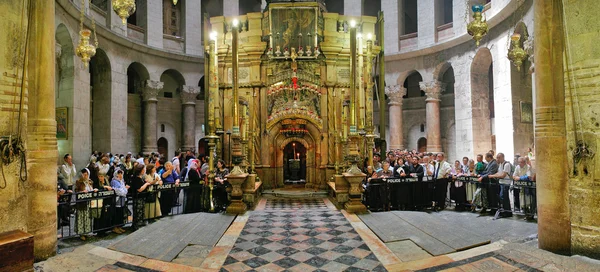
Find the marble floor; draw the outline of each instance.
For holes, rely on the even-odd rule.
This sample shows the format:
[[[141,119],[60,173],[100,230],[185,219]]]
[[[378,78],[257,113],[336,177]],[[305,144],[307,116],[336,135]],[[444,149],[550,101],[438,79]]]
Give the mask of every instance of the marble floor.
[[[537,248],[537,240],[493,239],[490,244],[437,256],[431,254],[410,240],[385,242],[357,216],[338,209],[326,198],[309,198],[299,199],[263,197],[254,209],[236,217],[227,227],[225,232],[213,246],[199,245],[189,245],[170,262],[113,250],[111,246],[127,240],[129,234],[111,235],[106,238],[93,238],[83,243],[77,239],[63,240],[59,243],[59,255],[35,264],[35,272],[66,271],[229,271],[446,271],[600,271],[600,261],[576,256],[572,257],[556,255]],[[458,216],[449,212],[433,214],[426,220],[437,220],[447,225],[447,217]],[[476,226],[490,222],[475,223],[478,220],[471,220]],[[162,218],[166,222],[175,218]],[[461,216],[470,217],[469,213]],[[143,228],[137,231],[145,232]]]

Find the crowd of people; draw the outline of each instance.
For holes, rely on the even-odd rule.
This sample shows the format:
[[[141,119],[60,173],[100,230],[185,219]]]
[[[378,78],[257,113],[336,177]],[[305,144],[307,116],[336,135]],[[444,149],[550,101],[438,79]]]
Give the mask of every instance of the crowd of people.
[[[364,164],[364,172],[367,176],[364,186],[367,191],[371,179],[378,179],[411,177],[418,178],[418,181],[427,180],[447,180],[449,185],[447,198],[456,203],[456,210],[462,210],[469,209],[474,212],[478,211],[483,214],[490,212],[495,213],[499,207],[502,211],[499,216],[512,217],[512,211],[517,210],[532,209],[536,204],[521,205],[520,196],[520,189],[514,186],[514,181],[530,181],[535,182],[535,171],[532,164],[533,152],[530,147],[525,156],[516,155],[513,163],[507,160],[503,153],[496,153],[492,149],[484,155],[479,153],[474,160],[464,156],[461,161],[455,160],[453,164],[447,162],[444,153],[433,154],[431,153],[403,150],[388,151],[386,158],[382,159],[380,153],[375,153],[372,166],[367,165],[367,159]],[[487,200],[489,194],[486,190],[491,187],[482,185],[485,183],[496,184],[498,204],[490,203],[496,200]],[[458,181],[460,176],[471,177],[476,181],[475,185]],[[524,194],[535,201],[535,193],[534,189],[525,188]],[[443,209],[445,203],[435,203],[431,205]],[[466,186],[474,186],[470,190],[466,190]],[[467,192],[473,193],[467,196]],[[527,215],[532,213],[528,210]]]
[[[230,173],[222,159],[217,162],[216,176],[211,199],[208,187],[208,157],[202,155],[197,158],[193,151],[181,152],[170,160],[156,152],[146,156],[142,155],[102,153],[95,151],[91,156],[88,165],[80,169],[74,166],[71,154],[64,154],[63,163],[57,170],[58,227],[70,225],[72,216],[75,220],[74,230],[82,240],[86,240],[86,236],[94,232],[105,234],[108,230],[119,234],[125,232],[123,228],[131,215],[133,229],[137,229],[156,219],[173,213],[173,206],[182,206],[184,213],[212,211],[221,212],[229,205],[227,190],[229,186],[226,176]],[[105,194],[111,197],[95,197],[91,199],[80,195],[114,190],[114,194]],[[180,187],[180,183],[186,183],[185,190]]]

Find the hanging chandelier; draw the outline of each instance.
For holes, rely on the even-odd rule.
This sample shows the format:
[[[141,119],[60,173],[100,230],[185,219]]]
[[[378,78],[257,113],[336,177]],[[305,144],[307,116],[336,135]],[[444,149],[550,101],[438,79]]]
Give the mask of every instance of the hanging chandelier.
[[[519,72],[522,65],[524,59],[527,58],[527,52],[522,48],[520,44],[521,36],[520,34],[513,34],[511,37],[512,48],[509,48],[508,56],[509,60],[513,62]]]
[[[479,46],[480,40],[487,34],[488,30],[488,25],[486,19],[482,19],[482,15],[484,7],[483,5],[472,5],[473,16],[474,20],[470,22],[467,26],[467,30],[469,35],[473,36],[473,38],[476,42],[476,46]]]
[[[118,15],[122,20],[123,25],[126,25],[127,21],[127,18],[131,15],[136,11],[136,7],[135,0],[112,0],[113,9]],[[173,0],[175,4],[178,0]]]
[[[92,28],[94,36],[94,42],[93,46],[90,42],[92,31],[88,29],[84,29],[83,24],[85,16],[85,0],[82,0],[81,10],[80,17],[80,37],[78,45],[76,48],[76,54],[83,62],[85,67],[87,67],[90,60],[95,54],[98,46],[98,42],[96,34],[95,21],[92,16]]]
[[[173,5],[177,5],[178,1],[179,0],[173,0]]]

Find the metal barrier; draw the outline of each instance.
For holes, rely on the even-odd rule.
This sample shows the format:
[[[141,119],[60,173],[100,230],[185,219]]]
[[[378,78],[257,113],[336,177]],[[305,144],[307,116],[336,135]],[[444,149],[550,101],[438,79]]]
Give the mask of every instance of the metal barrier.
[[[524,215],[530,218],[534,217],[536,213],[536,203],[535,182],[527,181],[513,181],[509,184],[502,184],[496,179],[485,178],[479,183],[478,177],[468,176],[461,176],[453,179],[432,179],[425,176],[422,181],[412,177],[396,178],[370,179],[365,187],[364,204],[372,211],[403,210],[417,210],[431,208],[435,210],[440,210],[453,205],[457,211],[470,209],[474,212],[476,208],[496,210],[495,219],[507,212],[515,214]]]
[[[204,190],[204,186],[192,186],[187,181],[176,186],[173,184],[155,185],[143,192],[135,194],[128,194],[126,204],[118,208],[119,197],[113,190],[93,192],[65,194],[58,197],[58,208],[57,233],[58,239],[73,237],[112,230],[116,227],[129,226],[136,228],[143,226],[147,220],[151,220],[166,216],[209,211],[211,206],[209,190]],[[218,204],[219,200],[213,197],[212,201]]]

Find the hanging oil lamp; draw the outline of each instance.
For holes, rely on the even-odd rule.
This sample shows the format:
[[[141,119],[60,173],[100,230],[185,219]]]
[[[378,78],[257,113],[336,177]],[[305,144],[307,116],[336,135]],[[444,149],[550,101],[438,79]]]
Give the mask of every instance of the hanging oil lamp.
[[[136,11],[136,7],[135,0],[112,0],[113,9],[118,15],[122,20],[123,25],[126,25],[127,21],[127,18],[131,15]]]
[[[179,0],[173,0],[173,5],[177,5],[178,1]]]
[[[484,6],[482,5],[472,5],[473,16],[474,20],[470,22],[467,26],[467,30],[469,35],[473,36],[473,38],[476,42],[476,46],[479,46],[480,40],[487,34],[488,30],[488,25],[485,18],[484,20],[482,17]]]
[[[513,34],[511,37],[512,48],[509,49],[508,56],[509,60],[511,60],[516,67],[519,72],[524,59],[527,57],[527,52],[521,47],[520,43],[521,35],[519,34]]]
[[[85,0],[82,0],[81,10],[80,17],[80,37],[78,45],[76,48],[76,54],[83,62],[85,67],[87,67],[90,60],[95,54],[98,46],[98,42],[96,34],[95,21],[92,16],[92,27],[94,35],[94,42],[93,46],[90,42],[92,31],[88,29],[84,29],[83,25],[84,17],[85,17],[84,10]]]

